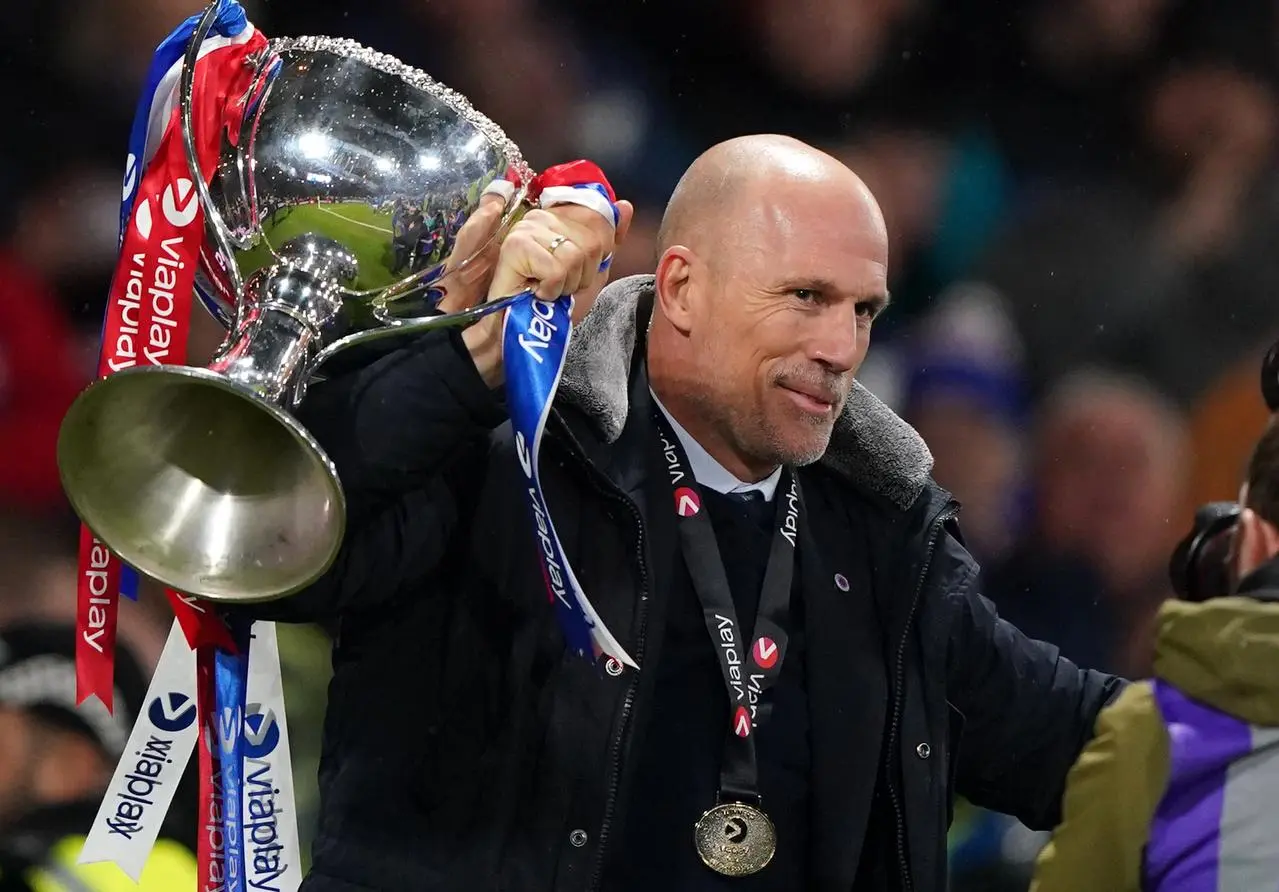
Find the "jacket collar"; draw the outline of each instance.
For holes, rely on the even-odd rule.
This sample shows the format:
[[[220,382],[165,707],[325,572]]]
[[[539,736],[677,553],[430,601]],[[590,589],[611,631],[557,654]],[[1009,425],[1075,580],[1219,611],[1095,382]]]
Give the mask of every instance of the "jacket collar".
[[[631,374],[637,346],[642,348],[653,301],[653,276],[635,276],[618,280],[604,289],[591,312],[574,331],[560,385],[561,398],[584,414],[594,432],[608,445],[617,441],[627,423],[630,401]],[[819,463],[854,485],[883,497],[903,511],[913,505],[929,481],[933,456],[918,433],[856,381],[843,413],[836,423],[830,446]]]

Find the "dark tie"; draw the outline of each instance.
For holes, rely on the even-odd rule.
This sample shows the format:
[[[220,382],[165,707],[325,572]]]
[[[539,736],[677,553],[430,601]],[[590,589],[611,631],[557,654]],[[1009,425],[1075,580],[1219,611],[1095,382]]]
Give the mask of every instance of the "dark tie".
[[[742,505],[748,515],[761,526],[767,526],[771,515],[771,505],[765,498],[763,493],[756,489],[741,491],[736,491],[728,493],[729,498]]]

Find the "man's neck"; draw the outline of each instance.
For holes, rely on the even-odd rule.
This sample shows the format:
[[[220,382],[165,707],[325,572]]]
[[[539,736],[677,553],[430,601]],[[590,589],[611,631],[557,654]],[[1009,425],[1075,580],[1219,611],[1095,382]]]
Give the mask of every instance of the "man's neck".
[[[716,430],[714,425],[706,420],[706,415],[668,386],[664,389],[660,388],[657,382],[650,381],[650,385],[662,408],[706,453],[736,478],[746,483],[758,483],[772,476],[778,469],[778,465],[766,465],[741,456]]]
[[[719,430],[709,414],[685,394],[693,392],[701,374],[688,355],[689,346],[660,314],[662,310],[655,306],[649,322],[645,346],[646,366],[649,387],[669,417],[674,421],[713,459],[737,479],[745,483],[760,483],[777,471],[778,465],[753,459],[737,449],[730,438]]]

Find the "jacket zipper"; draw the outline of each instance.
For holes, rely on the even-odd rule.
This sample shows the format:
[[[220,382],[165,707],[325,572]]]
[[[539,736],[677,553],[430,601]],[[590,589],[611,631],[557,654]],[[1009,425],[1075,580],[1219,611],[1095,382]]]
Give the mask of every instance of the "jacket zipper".
[[[945,522],[956,516],[958,507],[952,502],[945,507],[932,522],[924,562],[921,568],[909,610],[903,634],[898,644],[894,674],[894,704],[889,736],[888,756],[890,760],[900,759],[899,747],[900,725],[903,708],[904,663],[905,651],[914,617],[917,611],[922,592]],[[887,785],[896,820],[898,862],[904,892],[911,892],[913,885],[906,849],[906,831],[904,810],[900,795],[892,774],[890,761],[890,775]]]
[[[566,425],[560,425],[574,448],[566,450],[586,474],[596,492],[625,507],[633,519],[638,534],[635,553],[639,570],[640,607],[635,652],[635,662],[642,664],[645,651],[649,589],[648,566],[645,556],[646,548],[646,536],[642,516],[631,500],[606,481],[602,482],[600,473],[581,456],[575,440]],[[598,839],[595,865],[588,888],[589,892],[596,892],[601,884],[612,819],[616,809],[616,801],[620,783],[622,750],[630,727],[630,720],[639,681],[638,672],[632,671],[610,752],[608,779],[608,793]]]

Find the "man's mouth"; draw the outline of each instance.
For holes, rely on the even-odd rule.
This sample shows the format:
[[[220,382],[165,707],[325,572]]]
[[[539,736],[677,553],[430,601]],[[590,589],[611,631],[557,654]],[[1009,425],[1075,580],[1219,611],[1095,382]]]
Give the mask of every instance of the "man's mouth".
[[[833,412],[839,401],[838,395],[832,390],[820,386],[812,385],[802,382],[789,382],[780,385],[790,398],[802,409],[812,414],[823,415]]]

